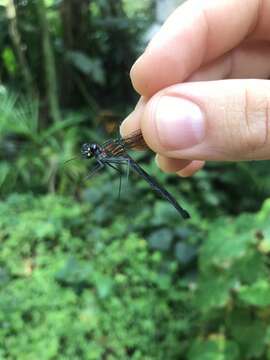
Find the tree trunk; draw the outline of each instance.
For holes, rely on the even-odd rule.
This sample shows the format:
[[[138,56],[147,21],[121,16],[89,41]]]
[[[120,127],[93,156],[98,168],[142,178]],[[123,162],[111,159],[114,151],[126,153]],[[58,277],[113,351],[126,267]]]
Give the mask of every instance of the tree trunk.
[[[24,49],[23,51],[24,46],[23,45],[18,27],[17,21],[17,17],[16,8],[13,0],[7,0],[6,12],[9,23],[9,32],[14,48],[16,52],[24,80],[26,92],[31,96],[34,92],[33,81],[29,65],[25,56]]]
[[[89,42],[86,40],[89,38],[90,28],[90,11],[89,13],[90,0],[63,0],[60,8],[62,23],[64,47],[66,54],[70,51],[79,51],[87,54],[89,49]],[[65,62],[62,72],[62,78],[65,86],[65,90],[62,94],[62,102],[65,106],[76,105],[76,99],[80,90],[78,87],[78,74],[76,74],[74,68],[67,62]]]
[[[89,45],[86,40],[88,38],[89,28],[89,12],[90,0],[63,0],[61,8],[61,13],[62,21],[64,32],[63,34],[64,42],[68,49],[78,50],[83,51],[87,51]]]
[[[61,118],[59,105],[57,85],[57,78],[56,73],[55,60],[53,50],[50,41],[49,28],[47,19],[46,14],[46,8],[43,0],[38,0],[36,6],[38,16],[41,30],[42,42],[44,61],[44,69],[46,80],[46,92],[49,104],[50,114],[54,122],[58,122]]]
[[[128,75],[134,59],[134,44],[132,41],[131,29],[128,28],[124,30],[116,26],[111,26],[107,34],[108,38],[108,43],[110,44],[108,53],[106,58],[103,59],[104,66],[106,69],[107,78],[106,80],[108,93],[107,97],[111,99],[114,93],[116,102],[129,103],[133,101],[133,95],[130,95],[130,80]],[[104,19],[109,18],[113,18],[117,20],[125,19],[126,17],[123,4],[123,0],[108,0],[105,4],[103,8]],[[119,85],[117,89],[117,93],[115,93],[115,86],[116,80]]]

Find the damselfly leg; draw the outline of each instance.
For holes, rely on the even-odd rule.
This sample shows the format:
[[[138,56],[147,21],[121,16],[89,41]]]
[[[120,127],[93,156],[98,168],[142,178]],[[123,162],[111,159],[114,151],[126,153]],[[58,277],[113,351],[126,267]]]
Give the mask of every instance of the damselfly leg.
[[[98,161],[98,163],[85,178],[85,180],[87,179],[91,179],[94,175],[104,167],[104,163],[100,161]]]
[[[118,199],[120,199],[121,190],[122,182],[122,173],[121,169],[109,163],[107,163],[108,166],[112,168],[118,172],[119,172],[119,184],[118,195]]]
[[[126,178],[127,184],[128,182],[130,170],[130,158],[126,157],[120,157],[118,158],[109,158],[105,160],[111,162],[109,163],[114,163],[122,165],[123,163],[123,165],[127,165],[127,169]]]
[[[129,174],[130,164],[130,159],[125,157],[120,157],[118,158],[106,158],[106,164],[115,169],[117,168],[113,166],[112,163],[115,164],[122,166],[120,165],[127,165],[127,175],[126,179],[128,183]],[[119,194],[119,198],[120,196],[121,186],[122,174],[121,170],[118,169],[118,170],[120,173],[120,181]]]

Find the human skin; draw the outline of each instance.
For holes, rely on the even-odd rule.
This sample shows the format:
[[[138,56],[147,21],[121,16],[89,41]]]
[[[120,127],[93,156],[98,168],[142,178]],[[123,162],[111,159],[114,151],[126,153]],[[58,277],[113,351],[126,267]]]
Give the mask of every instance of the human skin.
[[[270,79],[270,4],[270,0],[189,0],[182,5],[170,16],[131,69],[131,78],[134,88],[142,96],[135,109],[123,122],[120,130],[122,135],[127,135],[136,129],[141,128],[145,140],[151,149],[157,153],[157,161],[161,169],[167,172],[175,172],[181,176],[190,176],[204,166],[205,161],[233,161],[270,159]]]

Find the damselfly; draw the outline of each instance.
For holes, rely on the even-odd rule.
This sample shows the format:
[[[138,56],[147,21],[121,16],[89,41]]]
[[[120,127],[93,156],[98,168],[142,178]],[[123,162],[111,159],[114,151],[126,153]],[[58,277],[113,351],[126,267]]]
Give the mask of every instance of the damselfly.
[[[128,150],[139,148],[147,148],[147,146],[140,131],[136,131],[129,136],[124,138],[112,139],[107,141],[100,145],[95,143],[86,143],[81,146],[81,153],[84,159],[94,158],[97,163],[90,173],[86,178],[90,178],[104,167],[108,166],[121,173],[120,166],[123,165],[127,165],[128,169],[130,168],[139,175],[162,197],[173,205],[174,207],[181,215],[185,219],[190,217],[189,213],[181,207],[174,197],[151,176],[128,154]]]

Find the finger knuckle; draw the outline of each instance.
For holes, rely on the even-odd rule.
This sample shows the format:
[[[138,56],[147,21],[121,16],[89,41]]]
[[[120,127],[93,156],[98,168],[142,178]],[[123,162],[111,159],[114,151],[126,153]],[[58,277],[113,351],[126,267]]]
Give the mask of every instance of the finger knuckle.
[[[258,151],[266,145],[268,141],[269,135],[270,117],[270,89],[261,89],[258,91],[253,85],[251,81],[250,84],[245,88],[244,95],[244,123],[242,137],[242,144],[240,143],[241,149],[245,151],[249,155]]]

